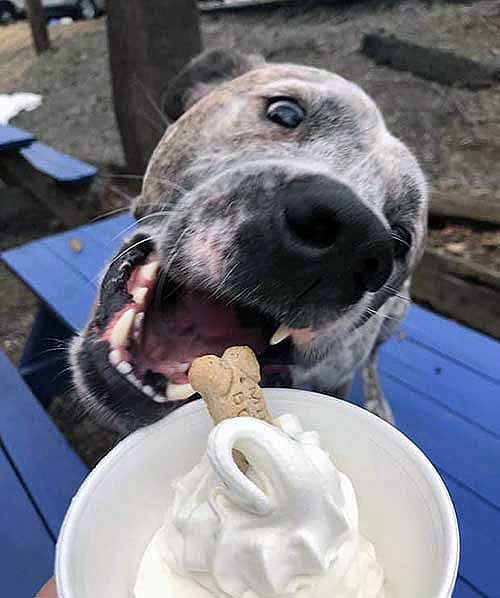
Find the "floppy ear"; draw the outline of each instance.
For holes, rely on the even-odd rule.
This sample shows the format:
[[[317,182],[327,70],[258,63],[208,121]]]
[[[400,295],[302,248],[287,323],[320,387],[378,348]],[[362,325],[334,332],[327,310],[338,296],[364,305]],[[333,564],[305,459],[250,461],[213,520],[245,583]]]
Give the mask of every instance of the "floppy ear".
[[[219,85],[246,73],[266,61],[260,55],[244,55],[235,51],[231,52],[217,49],[204,52],[190,61],[169,84],[162,97],[162,107],[165,114],[172,120],[176,120],[195,103]]]

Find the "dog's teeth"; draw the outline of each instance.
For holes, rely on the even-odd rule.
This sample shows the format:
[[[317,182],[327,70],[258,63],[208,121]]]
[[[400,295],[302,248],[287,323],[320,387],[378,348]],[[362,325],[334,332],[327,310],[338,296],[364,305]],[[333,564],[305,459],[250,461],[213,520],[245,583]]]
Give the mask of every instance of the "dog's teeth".
[[[122,361],[116,366],[118,371],[119,372],[124,375],[130,374],[132,371],[132,366],[129,362],[123,361]]]
[[[157,275],[158,270],[160,266],[159,261],[153,261],[141,267],[141,272],[142,276],[146,281],[150,282],[155,280]]]
[[[115,350],[111,351],[108,356],[109,361],[112,365],[116,367],[122,360],[121,353],[120,351],[115,349]]]
[[[291,330],[287,327],[283,325],[280,325],[271,338],[269,342],[270,345],[276,345],[287,339],[291,335]]]
[[[168,401],[168,399],[166,396],[156,393],[158,394],[153,394],[155,395],[151,397],[152,399],[153,400],[158,403],[164,403]]]
[[[139,381],[133,373],[130,373],[126,375],[126,377],[132,384],[138,388],[141,388],[142,386],[141,382]]]
[[[144,312],[138,312],[135,317],[134,320],[134,327],[139,330],[141,329],[144,318]]]
[[[155,393],[154,389],[149,385],[144,385],[142,388],[142,390],[146,395],[150,397],[154,397]]]
[[[148,289],[147,287],[138,287],[134,289],[132,296],[135,303],[141,306],[143,306]]]
[[[132,309],[128,309],[120,318],[113,328],[110,339],[110,344],[113,349],[118,349],[127,345],[129,332],[135,317],[135,311]]]
[[[185,400],[196,392],[190,384],[179,384],[169,383],[166,390],[166,396],[169,401]]]

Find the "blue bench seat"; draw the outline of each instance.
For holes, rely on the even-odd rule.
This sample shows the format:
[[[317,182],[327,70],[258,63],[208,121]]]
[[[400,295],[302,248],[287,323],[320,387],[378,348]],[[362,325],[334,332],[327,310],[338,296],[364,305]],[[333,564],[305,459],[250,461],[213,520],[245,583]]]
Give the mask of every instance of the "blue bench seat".
[[[34,136],[25,131],[10,125],[0,125],[0,153],[5,152],[10,152],[29,146],[34,140]]]
[[[0,563],[1,596],[30,598],[53,573],[55,543],[66,511],[73,496],[87,474],[87,469],[68,444],[31,392],[17,371],[4,354],[0,353],[0,378],[2,382],[0,400],[0,539],[2,547]]]
[[[28,146],[21,149],[19,153],[38,171],[48,176],[60,184],[81,184],[92,180],[97,173],[97,168],[58,151],[40,142],[33,142]]]

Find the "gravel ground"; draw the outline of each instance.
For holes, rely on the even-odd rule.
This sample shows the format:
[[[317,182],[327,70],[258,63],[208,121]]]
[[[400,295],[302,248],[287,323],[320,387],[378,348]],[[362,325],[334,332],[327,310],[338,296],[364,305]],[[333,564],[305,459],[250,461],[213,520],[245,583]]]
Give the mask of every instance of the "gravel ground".
[[[230,48],[261,53],[270,60],[296,62],[332,70],[359,83],[379,104],[391,130],[409,144],[420,160],[432,185],[441,191],[460,189],[465,197],[471,191],[497,195],[500,189],[500,111],[500,87],[473,92],[430,83],[412,75],[377,66],[358,51],[363,34],[381,29],[412,42],[456,51],[470,58],[498,63],[500,59],[500,2],[485,0],[467,4],[432,2],[374,2],[347,7],[315,6],[310,3],[271,10],[208,14],[202,15],[202,28],[205,46]],[[19,116],[14,123],[33,132],[45,142],[82,159],[102,165],[122,164],[123,159],[111,101],[104,19],[51,28],[54,49],[39,58],[33,56],[26,22],[0,30],[0,92],[29,91],[43,94],[44,102],[40,109]],[[0,306],[0,346],[15,362],[19,358],[37,303],[21,283],[0,266],[0,282],[3,300]],[[442,222],[430,235],[430,243],[444,251],[472,259],[489,268],[500,269],[500,240],[498,230],[483,230]],[[53,401],[51,412],[58,424],[89,465],[93,465],[117,439],[79,411],[70,393]],[[0,247],[5,248],[60,229],[61,225],[35,203],[29,201],[21,219],[16,218],[16,191],[0,187]]]

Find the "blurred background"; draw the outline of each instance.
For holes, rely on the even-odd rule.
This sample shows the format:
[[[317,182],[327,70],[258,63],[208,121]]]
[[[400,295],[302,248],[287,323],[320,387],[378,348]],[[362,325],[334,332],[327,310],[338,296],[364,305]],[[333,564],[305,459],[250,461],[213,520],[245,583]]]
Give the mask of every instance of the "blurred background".
[[[9,119],[11,124],[26,130],[53,148],[96,166],[99,173],[78,205],[82,212],[74,217],[82,223],[123,210],[139,190],[145,163],[167,124],[161,112],[161,95],[169,80],[198,50],[218,47],[262,54],[270,61],[295,62],[328,69],[357,82],[377,101],[390,130],[408,144],[420,161],[431,185],[431,206],[428,248],[414,280],[414,301],[495,338],[500,338],[500,29],[500,2],[493,0],[469,2],[449,1],[247,1],[192,2],[188,0],[147,0],[140,2],[113,0],[106,9],[105,1],[89,0],[0,0],[0,116],[13,108],[12,94],[27,92],[40,96],[35,102]],[[0,251],[69,228],[69,222],[43,204],[19,181],[0,184]],[[0,263],[0,348],[17,363],[37,307],[36,297]],[[92,466],[116,439],[75,410],[70,394],[53,401],[49,411],[87,463]]]

